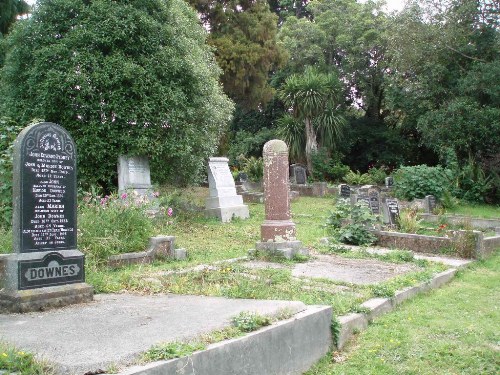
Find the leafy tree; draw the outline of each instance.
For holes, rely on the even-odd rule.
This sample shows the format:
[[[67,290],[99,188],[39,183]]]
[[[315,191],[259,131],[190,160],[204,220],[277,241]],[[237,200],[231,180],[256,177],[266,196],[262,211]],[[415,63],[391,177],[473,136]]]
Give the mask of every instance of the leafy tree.
[[[10,27],[15,20],[18,15],[25,14],[30,10],[30,6],[26,2],[22,0],[0,0],[0,36],[8,33]]]
[[[344,118],[337,112],[338,102],[338,95],[341,85],[336,75],[332,73],[328,74],[324,74],[319,72],[313,68],[309,67],[302,75],[293,75],[288,78],[278,94],[279,98],[290,108],[293,117],[303,122],[303,133],[305,136],[305,155],[308,171],[311,175],[313,171],[312,157],[313,153],[318,151],[318,133],[322,142],[322,146],[330,147],[340,138],[342,126],[344,125]],[[282,126],[296,126],[289,118],[285,117],[282,121]],[[297,146],[292,143],[293,139],[285,136],[285,141],[287,141],[291,150],[296,150]]]
[[[99,184],[110,190],[116,178],[116,165],[119,154],[144,154],[150,157],[154,179],[160,182],[166,180],[182,183],[187,183],[198,179],[207,158],[214,153],[223,128],[230,119],[233,105],[223,93],[218,81],[220,72],[210,48],[205,44],[207,35],[193,10],[181,0],[106,0],[89,2],[84,0],[41,0],[30,19],[17,22],[6,40],[6,61],[0,73],[0,106],[3,113],[24,123],[35,117],[62,124],[77,142],[78,152],[79,179],[86,184]]]
[[[209,42],[215,49],[216,60],[223,71],[221,79],[225,91],[238,105],[247,110],[260,108],[268,102],[274,95],[274,91],[268,83],[269,75],[285,62],[286,56],[282,48],[277,45],[276,40],[278,17],[270,11],[267,1],[263,0],[226,0],[220,1],[190,0],[190,2],[200,14],[201,20],[210,31]]]
[[[421,134],[423,142],[444,158],[450,149],[454,152],[461,167],[478,163],[487,174],[497,174],[497,193],[500,189],[498,174],[500,167],[500,103],[499,81],[500,65],[500,30],[498,26],[498,4],[474,0],[451,0],[440,3],[440,8],[432,1],[414,2],[409,4],[403,13],[395,19],[391,41],[394,62],[388,101],[393,113],[397,114],[398,127],[414,128]]]

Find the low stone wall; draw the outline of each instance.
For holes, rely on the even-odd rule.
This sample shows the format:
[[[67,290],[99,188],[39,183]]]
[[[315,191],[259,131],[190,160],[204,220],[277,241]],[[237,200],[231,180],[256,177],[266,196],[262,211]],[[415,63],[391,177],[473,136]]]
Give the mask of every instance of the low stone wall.
[[[490,249],[494,242],[488,238],[484,239],[482,232],[476,231],[448,231],[448,237],[433,236],[384,231],[373,231],[377,239],[377,245],[392,248],[406,249],[418,252],[440,254],[447,249],[454,250],[460,256],[466,258],[482,258],[492,253]]]
[[[339,194],[336,187],[329,188],[326,182],[314,182],[316,183],[302,185],[296,184],[290,184],[290,189],[294,191],[299,191],[300,196],[321,197],[329,195]]]
[[[445,216],[441,216],[430,214],[423,213],[419,215],[419,216],[426,221],[433,222],[438,222],[441,218],[441,220],[445,219],[448,223],[453,224],[458,224],[469,223],[472,227],[480,229],[494,229],[500,226],[500,219],[491,219],[477,218],[465,216],[451,215]]]
[[[483,247],[482,252],[484,257],[488,256],[497,250],[500,250],[500,235],[496,235],[496,236],[484,238],[483,241]]]
[[[108,259],[108,266],[112,268],[116,268],[127,265],[137,264],[152,263],[156,258],[163,257],[167,257],[177,259],[186,259],[187,254],[185,249],[175,249],[175,236],[157,236],[150,238],[148,249],[143,252],[128,253],[110,256]]]

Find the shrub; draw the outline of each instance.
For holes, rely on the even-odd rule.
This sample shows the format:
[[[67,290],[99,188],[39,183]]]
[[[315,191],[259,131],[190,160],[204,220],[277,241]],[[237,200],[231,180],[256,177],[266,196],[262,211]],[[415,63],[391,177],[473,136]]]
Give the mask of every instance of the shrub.
[[[344,176],[344,180],[347,184],[352,185],[362,185],[371,184],[372,180],[369,174],[365,173],[366,174],[362,174],[358,171],[354,172],[350,171]]]
[[[412,200],[416,198],[423,198],[427,195],[434,195],[437,199],[441,199],[444,193],[452,188],[453,174],[450,169],[446,169],[440,166],[432,167],[425,165],[412,166],[402,167],[395,171],[394,176],[395,185],[393,190],[396,197],[401,199]]]
[[[387,177],[386,168],[382,167],[377,168],[373,167],[372,167],[367,172],[370,177],[371,181],[371,183],[380,185],[385,184],[385,178]]]
[[[338,159],[338,157],[333,157],[328,154],[326,148],[320,148],[317,152],[313,153],[312,156],[313,171],[312,176],[313,180],[318,181],[341,181],[344,177],[350,170],[348,166],[342,164]]]
[[[418,219],[418,209],[407,209],[401,211],[398,221],[398,228],[405,233],[416,233],[420,227],[420,223],[422,222],[422,219]]]
[[[260,182],[263,178],[263,170],[264,166],[262,158],[257,158],[253,157],[241,159],[243,164],[243,170],[247,175],[249,180],[255,182]]]
[[[333,211],[331,211],[326,224],[327,229],[334,240],[347,244],[358,245],[369,245],[375,243],[376,237],[370,231],[377,220],[365,203],[359,202],[351,206],[348,200],[340,199],[336,203]]]
[[[79,206],[79,218],[78,239],[79,247],[85,254],[89,263],[98,266],[104,264],[110,255],[131,252],[144,251],[148,243],[149,237],[153,235],[154,226],[151,219],[145,213],[150,207],[146,198],[124,195],[119,198],[115,196],[98,196],[87,193]]]

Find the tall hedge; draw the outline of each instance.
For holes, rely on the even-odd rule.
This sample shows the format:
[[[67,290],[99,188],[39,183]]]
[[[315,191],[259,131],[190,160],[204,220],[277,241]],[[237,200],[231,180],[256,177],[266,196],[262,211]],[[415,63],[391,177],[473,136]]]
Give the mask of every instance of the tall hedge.
[[[59,123],[69,131],[77,143],[79,178],[85,185],[98,184],[110,189],[116,179],[116,164],[119,154],[142,154],[150,157],[153,179],[159,182],[170,180],[181,183],[188,183],[198,179],[206,159],[214,153],[222,130],[231,118],[233,104],[223,93],[218,79],[221,72],[206,41],[207,33],[200,24],[194,11],[181,0],[40,0],[31,18],[17,23],[3,43],[6,53],[4,64],[0,72],[0,113],[26,125],[33,117]]]

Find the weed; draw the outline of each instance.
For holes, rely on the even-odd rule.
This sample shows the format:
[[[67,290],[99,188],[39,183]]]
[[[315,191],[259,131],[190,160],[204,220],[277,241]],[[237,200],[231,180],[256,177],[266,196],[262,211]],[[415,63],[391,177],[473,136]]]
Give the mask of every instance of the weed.
[[[256,330],[260,328],[271,324],[271,319],[268,317],[262,316],[256,313],[250,312],[246,312],[244,311],[237,315],[238,316],[233,317],[232,322],[234,326],[243,332],[251,332]]]
[[[8,374],[29,375],[50,375],[54,373],[54,370],[47,363],[38,361],[34,358],[33,354],[22,351],[5,343],[0,343],[0,374],[5,370]]]
[[[193,343],[171,342],[170,343],[160,344],[154,346],[142,355],[142,360],[146,362],[165,360],[187,356],[188,356],[196,351],[203,350],[207,347],[203,343],[199,342]]]
[[[417,233],[418,230],[423,219],[418,219],[418,210],[415,208],[406,209],[401,211],[400,215],[397,222],[399,230],[405,233]]]

